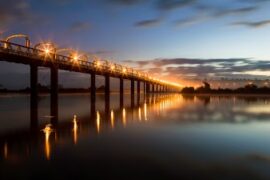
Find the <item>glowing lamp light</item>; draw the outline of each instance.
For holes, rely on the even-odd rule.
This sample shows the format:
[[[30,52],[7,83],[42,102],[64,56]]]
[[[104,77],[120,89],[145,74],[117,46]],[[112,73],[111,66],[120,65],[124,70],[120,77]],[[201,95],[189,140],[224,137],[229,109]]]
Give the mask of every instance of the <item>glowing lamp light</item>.
[[[125,73],[126,73],[127,69],[126,71],[126,68],[123,68],[122,72]]]
[[[116,68],[115,67],[114,65],[111,65],[110,68],[112,71]]]
[[[46,48],[45,47],[44,51],[47,56],[50,52],[50,49]]]
[[[73,54],[73,57],[72,58],[74,62],[77,62],[79,58],[78,54]]]
[[[100,66],[100,61],[98,60],[96,60],[95,63],[96,68],[99,68]]]

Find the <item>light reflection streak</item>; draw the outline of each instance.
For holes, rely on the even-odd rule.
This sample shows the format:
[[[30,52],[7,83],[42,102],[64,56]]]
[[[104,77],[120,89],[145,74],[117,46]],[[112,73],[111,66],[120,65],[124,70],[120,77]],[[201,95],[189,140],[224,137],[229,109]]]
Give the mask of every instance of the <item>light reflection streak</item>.
[[[8,155],[8,146],[6,142],[4,145],[4,158],[7,159]]]
[[[97,111],[96,118],[96,125],[97,131],[99,134],[100,130],[100,115],[99,111]]]
[[[126,127],[126,112],[125,108],[123,108],[122,113],[122,118],[123,126]]]
[[[148,104],[144,103],[144,120],[147,121],[148,120],[147,115],[147,105]]]
[[[114,128],[114,112],[115,111],[111,110],[111,126],[113,130]]]
[[[75,115],[74,114],[73,123],[73,138],[74,144],[77,144],[78,134],[78,129],[77,118],[76,120],[77,116]]]
[[[49,139],[50,135],[53,131],[52,127],[51,129],[51,124],[47,124],[44,129],[41,130],[44,132],[45,136],[45,150],[44,148],[45,152],[45,155],[47,160],[51,159],[50,158],[50,143]]]
[[[142,119],[141,108],[139,106],[138,111],[138,116],[140,122]]]

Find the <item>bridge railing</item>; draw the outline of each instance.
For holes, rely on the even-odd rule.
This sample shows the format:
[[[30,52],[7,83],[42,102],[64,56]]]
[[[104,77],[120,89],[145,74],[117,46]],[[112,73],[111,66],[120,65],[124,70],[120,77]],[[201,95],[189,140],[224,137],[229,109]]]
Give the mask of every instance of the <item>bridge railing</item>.
[[[99,61],[98,64],[94,61],[88,61],[79,59],[75,59],[71,57],[59,54],[57,54],[53,52],[47,52],[44,50],[39,49],[25,46],[5,41],[0,41],[0,50],[7,53],[12,54],[13,54],[40,60],[45,61],[50,61],[56,63],[60,63],[64,65],[72,66],[86,69],[87,70],[91,70],[95,71],[108,73],[117,75],[118,76],[126,77],[130,77],[152,82],[159,83],[161,82],[159,81],[154,79],[146,74],[133,69],[133,68],[123,66],[119,64],[114,63],[110,63],[107,61]],[[161,84],[165,84],[167,83],[163,83]]]

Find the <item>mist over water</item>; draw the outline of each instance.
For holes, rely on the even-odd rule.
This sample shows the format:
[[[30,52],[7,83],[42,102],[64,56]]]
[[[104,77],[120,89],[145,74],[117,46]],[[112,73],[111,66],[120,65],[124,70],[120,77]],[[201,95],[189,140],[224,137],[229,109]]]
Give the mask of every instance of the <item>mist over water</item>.
[[[0,113],[1,117],[0,138],[1,157],[0,162],[0,179],[27,178],[74,178],[79,177],[121,179],[146,179],[153,178],[158,179],[181,178],[190,179],[194,178],[207,179],[270,179],[270,174],[268,170],[270,166],[270,97],[252,96],[184,96],[177,94],[158,94],[141,97],[140,102],[135,101],[135,106],[131,108],[130,95],[126,94],[123,108],[119,108],[119,98],[118,94],[112,94],[109,112],[105,112],[105,102],[103,94],[97,95],[96,106],[96,111],[91,113],[90,95],[86,94],[67,94],[59,96],[59,116],[56,124],[51,124],[50,107],[50,96],[40,96],[39,100],[38,117],[36,121],[38,125],[33,128],[31,124],[30,97],[23,95],[4,95],[0,97]]]

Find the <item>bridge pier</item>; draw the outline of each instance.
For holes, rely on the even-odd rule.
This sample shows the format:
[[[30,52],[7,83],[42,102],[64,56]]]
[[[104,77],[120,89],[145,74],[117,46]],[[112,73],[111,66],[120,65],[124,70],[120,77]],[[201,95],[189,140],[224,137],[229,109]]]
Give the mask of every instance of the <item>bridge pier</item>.
[[[140,89],[140,82],[138,79],[137,84],[137,105],[141,104],[140,103],[140,92],[141,94]]]
[[[95,116],[96,112],[95,113],[96,109],[96,75],[93,71],[91,74],[91,87],[90,91],[91,95],[90,93],[91,98],[90,96],[91,100],[91,115],[94,116]]]
[[[150,92],[150,83],[148,81],[146,84],[146,94],[149,94]]]
[[[145,97],[146,91],[146,83],[147,82],[143,81],[143,91]]]
[[[123,108],[124,100],[124,89],[123,78],[120,78],[120,91],[119,89],[120,93],[120,108],[122,109]]]
[[[31,64],[30,67],[30,85],[31,89],[30,100],[30,115],[31,129],[36,129],[34,128],[38,127],[38,66],[33,64]]]
[[[109,75],[105,75],[105,113],[108,113],[110,106],[110,77]]]
[[[134,85],[134,79],[131,79],[131,89],[130,87],[131,93],[131,107],[134,107],[134,88],[135,90]]]
[[[51,118],[52,124],[56,124],[58,120],[58,67],[54,66],[53,66],[50,68],[51,72],[51,92],[50,90],[51,96],[51,102],[50,100],[51,106],[51,112],[52,120]]]

